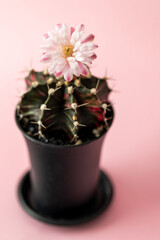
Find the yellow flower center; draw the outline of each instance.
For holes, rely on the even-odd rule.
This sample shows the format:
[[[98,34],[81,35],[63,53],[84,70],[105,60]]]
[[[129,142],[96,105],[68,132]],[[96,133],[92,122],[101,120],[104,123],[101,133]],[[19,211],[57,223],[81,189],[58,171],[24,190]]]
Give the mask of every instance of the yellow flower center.
[[[73,53],[73,47],[71,46],[66,46],[64,47],[63,47],[62,51],[63,51],[65,58],[71,57]]]

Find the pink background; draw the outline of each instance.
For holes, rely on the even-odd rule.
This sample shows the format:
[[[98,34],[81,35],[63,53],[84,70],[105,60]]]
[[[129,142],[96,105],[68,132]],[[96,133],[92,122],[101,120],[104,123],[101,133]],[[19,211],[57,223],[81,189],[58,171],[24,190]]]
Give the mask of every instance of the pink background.
[[[0,0],[0,77],[1,81],[0,90],[0,112],[1,116],[0,133],[1,158],[0,177],[0,240],[26,240],[30,239],[43,240],[59,239],[72,240],[86,239],[133,240],[160,240],[160,234],[160,130],[160,112],[159,108],[160,94],[160,0],[83,0],[79,1],[73,0],[25,0]],[[114,104],[116,114],[114,123],[105,141],[101,157],[101,167],[108,172],[112,179],[115,187],[115,197],[110,209],[98,218],[91,222],[77,227],[59,227],[46,225],[33,219],[22,210],[17,200],[16,189],[19,179],[30,166],[26,147],[22,136],[14,123],[14,112],[18,93],[17,89],[23,89],[24,85],[23,80],[24,73],[18,73],[25,68],[31,67],[31,60],[33,67],[39,70],[43,67],[39,61],[40,55],[38,48],[41,43],[41,36],[56,24],[63,22],[74,26],[80,23],[85,23],[87,33],[94,33],[96,37],[95,42],[100,46],[97,51],[98,59],[94,61],[92,73],[102,77],[107,69],[108,75],[117,81],[110,81],[110,86],[118,91],[113,92],[111,98]]]

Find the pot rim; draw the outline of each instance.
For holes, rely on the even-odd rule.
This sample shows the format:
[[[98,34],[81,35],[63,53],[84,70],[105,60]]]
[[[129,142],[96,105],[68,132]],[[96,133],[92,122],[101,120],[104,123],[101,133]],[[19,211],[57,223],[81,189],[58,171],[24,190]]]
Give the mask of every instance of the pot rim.
[[[17,108],[15,111],[15,120],[18,127],[24,136],[29,140],[30,140],[30,141],[45,147],[46,146],[50,148],[56,147],[59,148],[71,148],[75,147],[74,148],[83,146],[95,141],[96,141],[105,135],[109,129],[104,132],[98,137],[94,139],[90,140],[89,140],[78,145],[66,144],[62,145],[58,145],[50,143],[46,143],[36,139],[31,136],[30,136],[25,132],[21,126],[20,122],[18,121],[17,112]],[[113,107],[111,104],[113,115],[112,121],[109,127],[110,128],[113,122],[114,116],[114,112]]]

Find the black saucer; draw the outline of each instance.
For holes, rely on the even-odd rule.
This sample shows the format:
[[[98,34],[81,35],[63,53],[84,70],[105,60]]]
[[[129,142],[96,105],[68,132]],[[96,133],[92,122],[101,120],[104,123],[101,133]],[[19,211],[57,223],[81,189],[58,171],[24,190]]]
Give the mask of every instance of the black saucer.
[[[19,184],[18,191],[18,196],[20,203],[25,211],[30,215],[35,218],[43,222],[44,222],[55,225],[62,225],[64,226],[75,225],[86,222],[96,217],[102,213],[110,204],[113,196],[113,190],[112,185],[109,179],[105,173],[101,171],[100,172],[100,178],[98,186],[96,195],[93,200],[91,205],[89,205],[89,207],[84,209],[81,213],[76,216],[72,216],[63,218],[60,218],[52,216],[45,216],[35,210],[32,205],[30,186],[30,173],[28,172],[24,175]]]

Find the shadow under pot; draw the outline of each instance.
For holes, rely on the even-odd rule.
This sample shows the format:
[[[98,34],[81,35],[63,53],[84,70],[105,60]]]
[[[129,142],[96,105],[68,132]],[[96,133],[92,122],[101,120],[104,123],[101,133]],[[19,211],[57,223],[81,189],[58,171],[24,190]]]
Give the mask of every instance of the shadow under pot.
[[[92,219],[97,216],[107,208],[111,201],[113,193],[112,185],[106,174],[99,169],[100,152],[101,152],[102,143],[106,134],[104,133],[98,138],[86,143],[79,145],[55,145],[48,143],[44,143],[29,136],[25,132],[19,122],[16,114],[16,122],[24,137],[28,147],[31,164],[31,170],[24,175],[19,184],[18,191],[18,196],[21,204],[25,211],[33,217],[41,221],[58,225],[73,225],[85,222]],[[113,114],[113,108],[112,110],[112,116]]]

